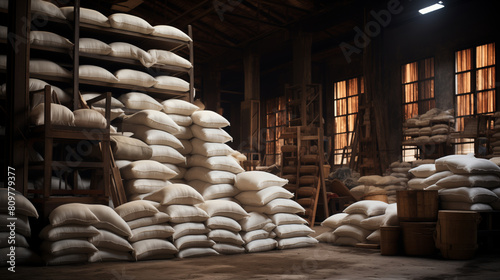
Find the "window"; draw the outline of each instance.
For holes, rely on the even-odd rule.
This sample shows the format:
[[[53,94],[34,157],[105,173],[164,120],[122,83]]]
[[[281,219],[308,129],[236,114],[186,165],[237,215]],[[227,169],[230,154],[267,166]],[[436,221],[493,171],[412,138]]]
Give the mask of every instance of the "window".
[[[420,114],[422,114],[435,107],[434,84],[434,58],[428,58],[413,62],[403,65],[401,69],[402,83],[403,103],[404,121]],[[402,151],[402,161],[414,161],[418,151],[415,146],[403,146]]]
[[[455,92],[456,114],[456,127],[457,131],[465,131],[465,118],[481,115],[490,115],[496,111],[495,69],[495,43],[491,43],[455,52],[455,60],[456,64],[455,71]],[[474,153],[474,146],[473,139],[462,139],[455,144],[455,153],[460,154]]]
[[[347,164],[352,150],[346,150],[343,161],[342,158],[344,152],[344,148],[351,145],[358,109],[359,98],[361,98],[364,91],[363,77],[360,77],[334,83],[334,148],[333,152],[334,160],[334,164],[338,165],[343,164]]]
[[[266,101],[266,137],[265,141],[266,147],[266,151],[264,161],[264,165],[271,165],[275,163],[279,165],[281,164],[281,148],[283,140],[280,139],[281,132],[285,129],[286,125],[286,101],[285,97],[279,97],[274,99],[270,99]]]

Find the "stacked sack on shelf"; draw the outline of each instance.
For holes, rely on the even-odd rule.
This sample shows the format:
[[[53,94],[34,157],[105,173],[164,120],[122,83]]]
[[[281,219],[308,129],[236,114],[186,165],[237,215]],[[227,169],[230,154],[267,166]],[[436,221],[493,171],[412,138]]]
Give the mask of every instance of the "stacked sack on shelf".
[[[494,125],[490,141],[490,146],[492,151],[491,151],[493,156],[496,157],[500,156],[500,112],[495,112],[493,116],[494,118]]]
[[[203,198],[195,189],[190,186],[185,184],[176,183],[167,186],[160,190],[145,197],[143,199],[154,201],[160,204],[157,207],[159,211],[167,214],[170,218],[170,223],[173,228],[173,232],[172,237],[174,246],[178,250],[177,257],[182,258],[201,256],[217,255],[216,251],[212,249],[213,243],[207,236],[208,230],[205,224],[209,217],[207,213],[196,205],[204,202]]]
[[[500,204],[498,195],[500,186],[500,167],[492,161],[480,158],[476,158],[472,155],[451,155],[440,158],[435,161],[435,173],[429,177],[423,180],[424,185],[436,181],[424,189],[429,190],[439,190],[440,209],[445,210],[480,210],[484,211],[500,209]]]
[[[297,213],[304,213],[305,209],[295,201],[291,199],[294,195],[282,187],[288,183],[288,180],[266,172],[258,171],[248,171],[237,175],[235,185],[241,192],[235,198],[242,204],[244,209],[250,213],[254,212],[267,215],[272,219],[278,214],[287,214],[288,220],[280,221],[280,225],[274,224],[276,226],[273,230],[276,235],[277,240],[272,239],[271,237],[254,240],[246,244],[246,250],[249,252],[255,252],[271,250],[275,248],[283,249],[312,246],[318,242],[309,236],[313,231],[307,226],[305,221],[298,216]],[[262,230],[268,231],[273,226],[268,223],[261,222]],[[260,228],[251,228],[257,230]]]
[[[174,230],[168,222],[170,218],[167,214],[160,212],[154,205],[154,203],[146,200],[136,200],[121,205],[115,208],[116,213],[126,222],[131,231],[131,236],[127,237],[131,251],[133,251],[133,260],[138,261],[156,259],[166,259],[173,258],[178,251],[169,239],[173,234]],[[126,250],[125,246],[122,246],[122,251]],[[115,246],[118,243],[113,242]]]
[[[359,243],[367,243],[380,244],[380,226],[385,225],[392,225],[397,224],[397,208],[395,203],[389,204],[381,201],[369,200],[363,200],[354,203],[349,206],[341,213],[334,214],[323,221],[321,225],[329,229],[315,238],[319,241],[335,245],[354,246]]]
[[[452,126],[455,122],[453,109],[445,110],[434,108],[421,115],[406,120],[404,124],[404,136],[411,137],[408,139],[403,141],[403,145],[416,145],[437,144],[449,141],[449,134],[454,130]]]
[[[30,248],[28,241],[31,236],[31,227],[29,221],[29,217],[38,219],[38,214],[35,208],[31,202],[19,192],[5,188],[0,188],[0,217],[1,221],[0,238],[0,254],[1,266],[15,267],[15,265],[32,264],[39,264],[41,261],[40,257]],[[10,247],[15,247],[14,256]],[[9,262],[12,261],[11,257],[14,257],[13,265]]]
[[[125,113],[124,109],[125,105],[119,100],[112,96],[110,106],[110,122],[118,118],[123,117]],[[106,104],[105,100],[101,100],[91,104],[90,108],[95,111],[99,112],[105,118],[105,108]],[[81,97],[86,101],[90,100],[101,95],[101,93],[84,92]],[[110,130],[111,133],[117,133],[117,128],[111,125]]]
[[[224,143],[232,141],[232,137],[223,129],[230,125],[229,121],[217,113],[209,110],[200,110],[195,112],[191,116],[193,123],[191,130],[194,137],[191,141],[193,149],[188,161],[189,170],[185,173],[185,178],[191,186],[192,186],[205,196],[215,199],[230,199],[238,192],[234,187],[235,175],[244,171],[237,160],[230,155],[235,152]],[[210,191],[215,192],[210,195]]]
[[[237,254],[245,252],[244,246],[245,242],[240,234],[241,228],[240,221],[248,217],[248,213],[236,202],[225,200],[209,200],[197,205],[208,214],[210,218],[206,221],[206,225],[210,230],[207,237],[214,243],[212,248],[220,254]]]
[[[115,260],[124,260],[129,259],[131,249],[127,244],[127,238],[131,237],[132,233],[129,227],[126,223],[112,208],[102,205],[91,205],[76,203],[70,203],[59,206],[50,213],[49,218],[50,224],[45,227],[40,233],[40,237],[43,241],[41,245],[42,256],[45,262],[50,265],[104,261]]]

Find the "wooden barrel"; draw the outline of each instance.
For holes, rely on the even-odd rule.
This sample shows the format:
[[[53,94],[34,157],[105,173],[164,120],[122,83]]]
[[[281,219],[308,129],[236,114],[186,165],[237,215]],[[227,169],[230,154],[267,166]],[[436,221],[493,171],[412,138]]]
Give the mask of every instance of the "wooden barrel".
[[[438,190],[403,190],[403,191],[396,191],[398,217],[399,221],[406,222],[433,222],[437,221],[438,207]]]
[[[480,220],[480,216],[477,212],[471,211],[464,211],[442,210],[438,212],[438,218],[436,240],[436,245],[440,250],[443,258],[450,259],[472,259],[475,255],[477,247],[477,228]]]
[[[401,245],[401,230],[400,226],[381,226],[380,229],[381,238],[380,241],[380,247],[381,255],[398,255],[401,251],[402,246]]]
[[[403,241],[404,247],[404,251],[406,255],[415,256],[429,256],[435,254],[437,250],[434,240],[434,235],[436,228],[436,222],[402,222],[400,223],[402,230]]]

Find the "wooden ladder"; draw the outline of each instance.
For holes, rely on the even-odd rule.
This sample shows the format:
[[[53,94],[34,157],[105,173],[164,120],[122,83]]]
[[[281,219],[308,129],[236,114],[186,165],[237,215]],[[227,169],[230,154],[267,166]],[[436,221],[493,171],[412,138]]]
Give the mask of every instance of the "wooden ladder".
[[[282,177],[289,179],[289,184],[284,187],[290,191],[295,193],[295,200],[306,210],[302,217],[307,220],[310,226],[314,226],[317,210],[320,203],[323,205],[324,214],[325,218],[329,216],[328,209],[328,205],[326,193],[325,180],[323,144],[323,138],[322,131],[316,127],[290,127],[282,136],[286,143],[282,148]]]
[[[299,177],[299,159],[300,143],[298,140],[300,137],[300,127],[287,127],[283,133],[281,133],[280,137],[284,142],[281,148],[282,157],[281,162],[281,176],[289,181],[289,183],[283,187],[295,194],[295,198],[296,198],[298,186],[297,181]]]
[[[342,154],[341,162],[340,167],[343,167],[344,164],[344,160],[348,158],[348,150],[351,150],[349,159],[348,166],[351,170],[357,168],[357,158],[359,146],[359,128],[357,120],[357,115],[355,115],[354,129],[353,132],[349,146],[344,146]]]
[[[111,196],[113,203],[113,207],[117,207],[127,202],[127,198],[125,193],[121,176],[120,171],[117,165],[116,164],[112,151],[110,149],[110,161],[111,167],[110,165],[111,181],[110,179],[111,187],[110,185]]]

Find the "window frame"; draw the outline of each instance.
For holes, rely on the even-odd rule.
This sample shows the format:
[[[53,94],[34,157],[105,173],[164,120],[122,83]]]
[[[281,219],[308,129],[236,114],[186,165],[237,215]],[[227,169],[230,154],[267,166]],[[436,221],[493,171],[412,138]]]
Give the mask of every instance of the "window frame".
[[[276,163],[281,166],[281,147],[283,142],[280,138],[281,134],[287,126],[286,107],[286,100],[284,96],[265,100],[265,119],[266,123],[265,130],[265,136],[264,140],[265,146],[264,160],[263,161],[264,165],[268,165]],[[270,125],[270,118],[274,118],[274,121],[272,125]],[[269,108],[270,105],[273,108]],[[269,104],[272,102],[274,104]]]
[[[496,42],[489,42],[487,43],[479,44],[465,48],[460,49],[454,52],[454,97],[455,121],[456,119],[455,128],[457,132],[463,131],[461,127],[462,121],[469,117],[485,116],[492,115],[497,110],[498,94],[496,83],[494,80],[493,87],[489,88],[478,89],[477,78],[478,72],[487,69],[493,69],[494,73],[493,77],[496,81],[496,68],[497,63],[496,58]],[[478,66],[477,55],[478,48],[489,45],[493,45],[494,56],[493,64],[484,66]],[[475,151],[474,142],[475,144],[474,138],[457,138],[454,143],[454,148],[455,154],[467,154]],[[478,113],[478,96],[482,93],[486,93],[490,91],[494,92],[493,93],[492,111]],[[470,69],[459,71],[458,66],[458,60],[459,52],[470,51]],[[469,110],[469,114],[463,114],[459,115],[460,111],[458,99],[466,96],[471,96],[470,101],[471,104]],[[463,75],[469,73],[469,91],[458,93],[459,87],[459,81],[458,76]]]
[[[402,111],[402,128],[406,120],[408,119],[424,113],[436,106],[435,83],[436,74],[435,65],[435,56],[430,56],[402,64],[400,68],[401,83]],[[413,145],[401,145],[401,156],[403,161],[412,161],[419,156],[419,148]],[[404,67],[411,64],[417,64],[416,79],[412,81],[405,81]],[[408,85],[416,85],[417,93],[416,100],[408,102],[406,102],[406,92],[405,90]],[[432,89],[431,87],[432,97],[421,98],[426,91],[425,88],[425,84],[430,81],[432,81]],[[406,108],[408,104],[416,104],[416,111],[412,115],[408,115]],[[432,61],[431,74],[427,74],[426,70],[430,68],[425,67],[428,60]],[[403,135],[401,136],[403,142],[412,137]]]
[[[333,133],[332,137],[333,141],[332,153],[333,163],[336,166],[349,164],[349,161],[352,153],[352,149],[348,149],[346,152],[346,156],[343,163],[342,160],[342,155],[345,146],[349,147],[352,141],[352,137],[354,136],[359,108],[360,100],[365,97],[364,77],[362,75],[339,81],[333,83]],[[337,98],[337,84],[345,82],[345,96]],[[337,102],[345,100],[345,114],[337,115]],[[337,120],[344,117],[345,121],[345,131],[337,133]],[[346,135],[344,140],[346,145],[343,147],[335,147],[338,143],[337,139],[338,135]],[[349,94],[350,90],[350,85],[349,81],[355,81],[357,92],[354,94]],[[353,108],[352,104],[349,104],[349,100],[357,97],[357,102],[355,105],[355,112],[351,112]],[[350,127],[349,120],[350,115],[353,119],[352,128]]]

